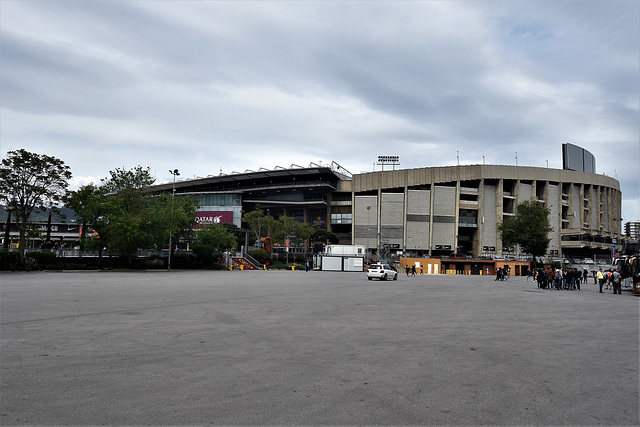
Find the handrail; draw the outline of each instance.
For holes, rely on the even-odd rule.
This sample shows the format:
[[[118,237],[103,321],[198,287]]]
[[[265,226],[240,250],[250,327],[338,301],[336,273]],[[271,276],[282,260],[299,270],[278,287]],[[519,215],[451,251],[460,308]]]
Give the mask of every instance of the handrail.
[[[246,252],[245,252],[242,254],[245,259],[257,268],[260,269],[262,264],[260,263],[251,256]]]

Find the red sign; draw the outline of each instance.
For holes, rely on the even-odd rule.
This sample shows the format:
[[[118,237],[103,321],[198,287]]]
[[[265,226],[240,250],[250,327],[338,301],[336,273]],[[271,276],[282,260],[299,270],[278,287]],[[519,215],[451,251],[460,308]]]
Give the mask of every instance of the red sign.
[[[233,223],[233,211],[200,211],[196,213],[196,220],[197,224],[201,226],[213,224],[224,223]]]

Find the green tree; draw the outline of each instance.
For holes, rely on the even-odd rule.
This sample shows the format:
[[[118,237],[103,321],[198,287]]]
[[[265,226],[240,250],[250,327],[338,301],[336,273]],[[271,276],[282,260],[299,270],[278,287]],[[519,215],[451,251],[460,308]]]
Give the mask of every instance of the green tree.
[[[217,253],[222,253],[236,248],[238,243],[237,242],[236,236],[221,224],[212,224],[195,231],[195,242],[199,244],[211,247]]]
[[[155,181],[148,169],[139,166],[130,170],[116,169],[110,172],[110,177],[102,180],[100,186],[90,184],[70,193],[66,201],[68,207],[72,208],[83,224],[83,231],[90,225],[98,234],[99,238],[95,240],[98,245],[99,255],[102,256],[102,248],[106,247],[109,252],[117,251],[125,254],[130,258],[139,249],[158,249],[167,245],[170,232],[177,242],[181,236],[186,236],[192,232],[199,203],[196,198],[183,196],[173,198],[170,194],[153,195],[144,190]],[[170,212],[173,203],[173,216]]]
[[[20,232],[19,243],[19,254],[23,260],[26,246],[26,238],[29,226],[29,218],[34,209],[43,210],[54,207],[62,201],[68,186],[68,182],[72,175],[68,166],[61,160],[55,157],[42,154],[32,153],[22,149],[14,151],[9,151],[0,166],[0,199],[13,214]]]
[[[135,194],[137,190],[141,190],[152,185],[155,181],[155,178],[151,175],[149,167],[145,168],[137,166],[132,169],[128,170],[116,168],[116,169],[109,172],[110,177],[101,179],[103,183],[102,187],[106,190],[108,194],[117,194],[121,196],[130,193]],[[137,195],[133,199],[138,199]]]
[[[285,243],[285,240],[291,239],[296,235],[299,223],[292,217],[282,215],[276,224],[275,235],[276,239],[281,243]]]
[[[149,217],[150,236],[152,247],[157,248],[161,248],[168,244],[169,236],[171,232],[172,242],[179,242],[182,237],[189,239],[193,232],[193,228],[196,223],[196,213],[200,205],[199,199],[189,196],[175,196],[172,201],[171,194],[166,193],[150,198],[151,206]],[[173,203],[173,214],[171,207]]]
[[[129,262],[136,250],[148,248],[152,246],[151,228],[152,207],[149,194],[142,190],[154,183],[155,179],[151,176],[150,169],[138,166],[130,170],[116,169],[110,172],[110,177],[102,179],[101,192],[105,197],[102,205],[105,209],[106,218],[103,224],[101,237],[109,252],[118,251],[128,256]]]
[[[276,240],[284,244],[288,239],[292,247],[300,247],[301,242],[305,242],[305,249],[308,249],[308,239],[316,232],[317,228],[312,224],[300,222],[291,217],[282,215],[275,223],[274,226]]]
[[[534,258],[542,256],[547,253],[550,240],[547,235],[553,230],[550,224],[549,217],[550,211],[545,205],[537,201],[526,201],[519,204],[516,209],[516,213],[514,217],[508,219],[502,223],[498,224],[498,229],[501,234],[502,241],[507,244],[518,244],[527,252],[531,254]]]
[[[327,244],[331,243],[335,244],[339,242],[339,237],[334,233],[327,230],[315,227],[315,232],[312,234],[311,239],[318,242],[323,242]]]
[[[256,241],[262,237],[266,237],[267,236],[263,233],[267,233],[268,218],[265,214],[263,210],[259,209],[255,209],[255,210],[244,214],[242,217],[242,222],[246,223],[249,229],[253,233]]]
[[[103,204],[105,199],[105,192],[92,183],[81,187],[77,190],[68,193],[65,199],[66,206],[73,210],[76,216],[81,222],[82,229],[80,245],[81,250],[85,248],[86,240],[87,228],[89,224],[99,233],[104,231],[104,226],[103,222],[105,211]]]

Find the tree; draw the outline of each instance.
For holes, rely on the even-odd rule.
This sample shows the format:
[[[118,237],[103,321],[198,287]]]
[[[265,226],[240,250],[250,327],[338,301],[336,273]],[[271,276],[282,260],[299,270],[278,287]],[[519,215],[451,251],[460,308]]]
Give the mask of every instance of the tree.
[[[189,196],[175,196],[172,201],[172,194],[165,193],[151,198],[151,207],[149,216],[150,236],[152,246],[156,248],[161,248],[168,244],[170,233],[173,242],[179,242],[181,237],[189,237],[193,232],[193,228],[196,223],[196,213],[200,205],[199,199]],[[173,203],[173,215],[170,209]]]
[[[526,201],[519,204],[516,209],[516,213],[514,217],[508,219],[502,223],[498,224],[498,230],[500,231],[503,242],[509,244],[518,244],[534,257],[534,261],[537,257],[543,256],[547,251],[550,240],[547,235],[554,229],[550,226],[549,217],[550,211],[545,205],[537,201]]]
[[[115,170],[109,172],[110,177],[101,179],[104,189],[110,194],[117,194],[121,195],[143,189],[150,186],[155,182],[155,178],[151,175],[149,166],[145,169],[138,165],[134,168],[130,170],[116,168]]]
[[[315,232],[310,236],[314,241],[319,242],[323,242],[326,244],[333,243],[335,244],[339,242],[339,237],[334,233],[324,229],[318,228],[316,225]]]
[[[261,237],[265,237],[263,233],[267,231],[268,219],[263,210],[257,208],[256,210],[246,213],[242,217],[242,222],[246,223],[253,234],[256,240],[260,239]]]
[[[110,172],[110,177],[102,180],[101,192],[105,197],[102,205],[105,209],[105,220],[103,224],[103,234],[99,234],[102,240],[104,237],[109,252],[118,251],[128,256],[130,263],[132,255],[139,249],[151,247],[151,223],[150,219],[152,210],[150,205],[149,194],[144,192],[143,189],[153,184],[156,179],[151,176],[150,169],[138,166],[130,170],[116,169]]]
[[[90,184],[70,193],[66,201],[68,207],[72,208],[83,224],[83,232],[89,225],[98,233],[99,239],[96,239],[100,257],[105,246],[109,252],[119,251],[130,257],[137,249],[156,249],[164,247],[168,242],[170,232],[179,242],[179,237],[191,233],[195,222],[195,216],[199,203],[196,198],[183,196],[173,198],[170,194],[153,195],[144,189],[155,182],[148,169],[139,166],[130,170],[116,169],[110,172],[110,177],[102,180],[102,184],[98,186]],[[172,202],[174,207],[172,216],[171,211]]]
[[[236,248],[237,244],[236,236],[221,224],[211,224],[199,230],[195,234],[195,239],[198,244],[209,246],[217,253],[222,253]]]
[[[19,243],[19,254],[23,260],[26,246],[26,237],[29,226],[29,217],[36,208],[42,210],[54,207],[62,200],[68,186],[68,181],[72,175],[69,167],[61,160],[55,157],[42,154],[32,153],[22,149],[14,151],[9,151],[0,168],[0,200],[4,202],[8,209],[12,211],[20,232]]]
[[[99,233],[104,230],[103,222],[104,214],[104,209],[103,205],[106,194],[94,184],[92,183],[81,187],[75,191],[69,192],[65,198],[65,202],[66,206],[72,209],[81,223],[80,249],[83,250],[85,245],[87,227],[90,223],[94,230]],[[102,252],[100,247],[99,252]]]

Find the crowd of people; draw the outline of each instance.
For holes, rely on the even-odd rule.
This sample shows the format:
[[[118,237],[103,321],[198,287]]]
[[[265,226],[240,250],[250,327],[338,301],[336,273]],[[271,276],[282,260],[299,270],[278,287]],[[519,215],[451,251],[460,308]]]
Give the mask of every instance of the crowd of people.
[[[580,290],[580,285],[587,282],[589,272],[585,269],[582,271],[576,268],[559,268],[555,269],[551,268],[540,268],[534,271],[530,271],[530,275],[537,281],[538,288],[543,289],[570,290]]]
[[[507,265],[505,268],[499,267],[496,270],[496,281],[504,281],[509,279],[511,270]]]
[[[543,289],[568,290],[580,290],[580,285],[588,282],[589,271],[585,269],[581,270],[574,268],[538,268],[540,269],[530,271],[526,280],[533,279],[537,282],[538,288]],[[614,294],[621,294],[621,277],[618,271],[610,269],[604,273],[601,267],[598,271],[591,271],[595,284],[599,284],[599,292],[603,294],[603,289],[612,289]]]

